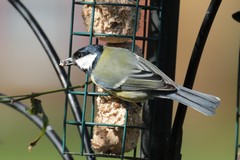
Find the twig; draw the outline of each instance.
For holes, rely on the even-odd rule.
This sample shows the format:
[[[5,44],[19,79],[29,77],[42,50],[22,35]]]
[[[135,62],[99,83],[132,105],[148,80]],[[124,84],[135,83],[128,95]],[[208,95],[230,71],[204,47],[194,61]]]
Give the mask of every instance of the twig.
[[[0,96],[0,103],[12,103],[20,101],[27,99],[28,99],[44,95],[49,94],[65,91],[74,89],[79,88],[84,88],[85,84],[91,84],[92,82],[93,81],[89,81],[86,83],[81,85],[69,87],[70,88],[65,88],[53,90],[46,91],[37,93],[25,94],[21,95],[7,96]],[[17,99],[14,99],[15,98]]]

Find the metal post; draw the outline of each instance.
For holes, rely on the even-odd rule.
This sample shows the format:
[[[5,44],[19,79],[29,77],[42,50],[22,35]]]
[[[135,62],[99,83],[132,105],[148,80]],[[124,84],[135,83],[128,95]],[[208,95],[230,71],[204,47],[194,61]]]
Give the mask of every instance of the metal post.
[[[152,11],[149,18],[149,37],[158,37],[160,41],[149,41],[148,43],[147,58],[154,63],[164,72],[171,78],[174,79],[175,75],[176,54],[177,46],[178,21],[179,13],[179,0],[165,0],[159,1],[155,0],[151,0],[150,5],[153,6],[158,6],[162,9],[159,11]],[[144,131],[142,138],[143,148],[145,156],[152,160],[169,160],[170,155],[169,150],[169,139],[171,131],[172,113],[172,101],[163,99],[156,99],[148,102],[144,109],[143,122],[144,120],[145,125],[150,126],[151,130],[150,132]],[[149,147],[149,149],[146,148]]]

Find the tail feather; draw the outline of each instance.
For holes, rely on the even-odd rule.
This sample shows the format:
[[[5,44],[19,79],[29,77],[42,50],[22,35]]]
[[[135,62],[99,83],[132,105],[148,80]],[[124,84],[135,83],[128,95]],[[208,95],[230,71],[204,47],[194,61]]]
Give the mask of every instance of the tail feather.
[[[191,107],[196,110],[208,116],[214,115],[215,114],[215,110],[218,106],[220,103],[220,99],[217,97],[207,94],[196,91],[180,86],[178,86],[178,92],[171,94],[167,95],[166,98],[171,98],[169,99],[175,100],[187,106]]]

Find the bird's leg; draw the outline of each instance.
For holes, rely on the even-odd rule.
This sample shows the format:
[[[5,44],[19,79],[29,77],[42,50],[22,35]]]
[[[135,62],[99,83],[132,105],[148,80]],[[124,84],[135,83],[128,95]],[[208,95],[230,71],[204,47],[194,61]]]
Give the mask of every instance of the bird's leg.
[[[138,108],[142,107],[142,103],[138,103],[132,102],[123,101],[122,103],[123,103],[126,108],[126,109],[133,110],[137,109]]]

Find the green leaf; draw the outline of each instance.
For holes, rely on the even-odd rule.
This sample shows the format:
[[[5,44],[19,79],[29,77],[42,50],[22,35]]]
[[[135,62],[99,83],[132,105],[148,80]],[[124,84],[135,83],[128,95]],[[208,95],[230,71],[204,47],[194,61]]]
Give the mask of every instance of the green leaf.
[[[32,141],[31,141],[29,145],[28,150],[31,151],[31,150],[44,135],[46,131],[46,129],[49,123],[49,120],[43,109],[41,102],[41,100],[35,98],[31,98],[31,108],[27,110],[30,113],[28,114],[37,115],[41,117],[43,126],[41,131],[38,137],[37,137]]]

